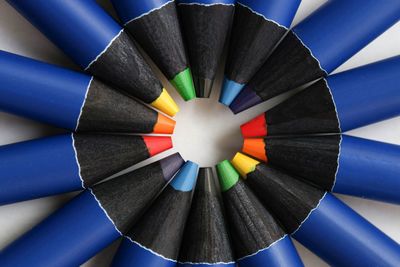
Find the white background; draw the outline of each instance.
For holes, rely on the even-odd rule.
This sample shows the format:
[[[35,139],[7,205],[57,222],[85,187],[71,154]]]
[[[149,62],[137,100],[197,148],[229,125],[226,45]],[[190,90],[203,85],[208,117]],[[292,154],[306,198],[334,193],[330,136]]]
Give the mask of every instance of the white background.
[[[169,90],[177,101],[181,108],[181,112],[176,116],[177,124],[176,132],[173,137],[175,147],[173,151],[169,151],[156,158],[144,162],[147,163],[176,151],[181,152],[185,159],[195,161],[204,166],[212,166],[225,158],[230,159],[240,148],[242,142],[239,129],[239,125],[275,105],[282,97],[269,101],[239,115],[235,116],[225,107],[217,103],[219,90],[215,89],[210,100],[202,99],[184,103],[174,91],[168,86]],[[60,65],[77,69],[75,65],[57,48],[53,45],[4,1],[0,1],[0,49],[27,56]],[[0,207],[0,249],[4,247],[40,221],[76,194],[72,193],[61,196],[51,197]],[[344,196],[338,196],[354,209],[399,243],[400,241],[400,207],[398,206]],[[352,68],[392,56],[400,54],[400,23],[398,23],[339,68],[336,72]],[[0,112],[0,145],[12,143],[57,133],[62,131],[35,122]],[[400,144],[400,118],[395,118],[350,132],[350,134],[371,139]],[[116,243],[84,265],[98,267],[107,266],[111,260],[118,243]],[[327,0],[303,0],[293,25],[297,23]],[[326,266],[323,262],[299,244],[295,244],[298,248],[306,266]],[[101,4],[109,10],[110,4],[106,0],[101,0]],[[220,88],[221,74],[215,84],[215,88]],[[134,166],[130,169],[138,168]]]

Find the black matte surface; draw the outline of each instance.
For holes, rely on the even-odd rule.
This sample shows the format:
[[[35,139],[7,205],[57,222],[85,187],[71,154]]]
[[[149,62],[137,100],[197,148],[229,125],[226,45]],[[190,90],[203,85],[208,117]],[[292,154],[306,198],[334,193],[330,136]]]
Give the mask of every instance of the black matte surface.
[[[235,250],[235,254],[237,258],[241,258],[253,254],[258,251],[267,247],[284,236],[285,234],[274,218],[265,208],[243,181],[239,181],[237,184],[227,191],[223,192],[224,202],[226,208],[228,221],[231,231],[232,238]]]
[[[89,186],[120,171],[148,158],[150,156],[147,148],[141,136],[113,135],[87,134],[73,134],[75,149],[77,153],[77,157],[80,168],[80,174],[86,186]]]
[[[128,234],[133,240],[159,254],[169,259],[177,260],[178,255],[187,217],[189,213],[192,195],[192,192],[184,192],[175,190],[172,186],[167,186],[166,188],[154,202],[144,215],[132,228]]]
[[[94,131],[99,132],[116,132],[139,133],[149,133],[153,132],[154,126],[156,124],[158,116],[157,112],[149,108],[141,103],[118,92],[109,87],[97,79],[93,79],[88,90],[86,98],[79,121],[77,131],[82,132]]]
[[[93,192],[116,226],[121,233],[126,233],[132,224],[137,221],[144,211],[166,184],[160,162],[156,162],[108,181],[104,182],[93,187]]]
[[[175,2],[171,2],[160,9],[155,10],[149,14],[129,22],[126,26],[128,30],[132,34],[135,39],[158,66],[170,81],[178,74],[187,68],[188,64],[180,26],[179,24]]]
[[[341,139],[340,135],[331,135],[327,136],[294,137],[290,138],[267,138],[265,142],[266,144],[266,151],[267,157],[270,163],[286,170],[292,174],[302,177],[315,185],[327,190],[331,190],[334,183],[338,164],[339,148]]]
[[[323,191],[303,182],[302,181],[287,174],[264,164],[258,164],[255,171],[247,175],[246,182],[259,198],[264,205],[271,211],[290,234],[294,232],[307,217],[310,213],[318,204],[324,193]]]
[[[151,103],[157,99],[162,92],[162,85],[153,72],[150,67],[145,61],[133,43],[125,32],[122,32],[112,43],[104,53],[88,68],[88,72],[100,78],[104,81],[117,87],[138,98],[147,103]]]
[[[193,76],[203,79],[208,79],[213,80],[216,74],[218,65],[220,61],[232,20],[234,9],[234,5],[227,5],[217,4],[208,6],[197,4],[179,4],[178,9],[185,42],[187,47],[189,59]]]
[[[320,68],[318,62],[311,54],[309,50],[301,42],[293,32],[290,30],[283,40],[278,46],[256,74],[250,81],[247,86],[256,93],[260,97],[264,100],[267,100],[281,94],[305,84],[325,75],[327,74]]]
[[[227,78],[241,84],[246,84],[255,74],[266,60],[276,45],[286,33],[287,29],[271,21],[267,20],[262,16],[255,13],[247,7],[237,3],[235,13],[230,43],[230,47],[226,65],[225,74]]]
[[[234,258],[223,212],[223,206],[221,201],[220,194],[217,190],[215,178],[212,173],[212,168],[200,168],[199,174],[190,212],[187,222],[179,256],[179,262],[204,263],[210,263],[233,262]]]
[[[280,135],[301,134],[324,133],[339,133],[340,131],[339,124],[335,107],[331,94],[324,79],[321,79],[309,87],[273,108],[266,113],[266,119],[268,127],[268,135]]]

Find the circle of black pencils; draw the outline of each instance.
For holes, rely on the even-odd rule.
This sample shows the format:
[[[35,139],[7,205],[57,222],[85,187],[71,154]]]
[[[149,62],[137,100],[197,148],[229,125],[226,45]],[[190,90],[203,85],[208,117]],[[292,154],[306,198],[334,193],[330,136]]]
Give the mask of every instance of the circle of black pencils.
[[[0,146],[0,205],[76,191],[82,191],[63,206],[5,248],[0,253],[0,267],[48,267],[79,266],[118,239],[123,239],[110,265],[117,267],[133,266],[148,267],[208,267],[257,267],[304,266],[291,238],[298,241],[332,266],[400,266],[400,246],[331,193],[338,193],[400,205],[400,146],[351,136],[343,132],[400,115],[400,55],[336,74],[329,74],[400,19],[400,1],[330,0],[295,27],[290,27],[301,0],[111,0],[121,25],[93,0],[6,0],[82,68],[81,73],[0,50],[0,110],[49,124],[72,132],[18,143]],[[132,40],[136,41],[160,69],[184,100],[209,97],[225,47],[227,56],[219,102],[237,113],[303,85],[303,90],[240,127],[244,139],[242,153],[237,153],[230,162],[225,160],[216,165],[217,177],[210,167],[202,168],[176,153],[125,174],[119,172],[173,147],[171,136],[156,136],[144,134],[173,134],[176,121],[165,115],[174,116],[180,109],[161,83]]]

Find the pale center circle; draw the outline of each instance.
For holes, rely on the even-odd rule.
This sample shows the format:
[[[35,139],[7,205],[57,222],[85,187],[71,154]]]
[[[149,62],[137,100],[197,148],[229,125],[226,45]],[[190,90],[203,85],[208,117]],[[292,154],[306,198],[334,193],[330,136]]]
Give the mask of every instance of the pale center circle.
[[[243,141],[240,130],[240,125],[258,114],[254,112],[234,115],[229,108],[223,105],[218,102],[218,92],[213,92],[211,98],[199,98],[186,102],[180,99],[174,98],[180,107],[180,111],[174,118],[177,122],[174,135],[173,136],[174,150],[180,153],[185,160],[190,160],[197,163],[202,167],[213,167],[219,162],[225,159],[231,160],[236,152],[240,152]]]

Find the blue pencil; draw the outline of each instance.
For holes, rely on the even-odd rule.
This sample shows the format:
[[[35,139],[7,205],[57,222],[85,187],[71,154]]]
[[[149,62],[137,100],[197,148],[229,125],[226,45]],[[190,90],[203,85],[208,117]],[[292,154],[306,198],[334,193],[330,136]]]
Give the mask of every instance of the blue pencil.
[[[179,154],[175,154],[171,156],[132,172],[100,184],[84,191],[31,230],[5,248],[0,254],[1,267],[21,267],[25,266],[40,267],[50,267],[77,266],[83,263],[127,232],[131,224],[136,221],[141,214],[177,171],[183,162]]]
[[[178,107],[163,87],[128,36],[117,22],[112,19],[95,1],[91,0],[70,1],[44,0],[29,1],[21,0],[6,0],[8,2],[83,69],[135,97],[172,116],[178,111]]]
[[[150,157],[172,147],[171,137],[150,137],[111,135],[77,134],[64,134],[56,136],[49,137],[7,145],[0,147],[0,205],[74,191],[81,190],[96,183],[101,180]]]
[[[373,40],[394,24],[400,19],[400,2],[396,0],[377,1],[369,0],[357,0],[347,1],[336,0],[329,1],[290,31],[274,52],[238,96],[230,106],[234,113],[238,113],[266,100],[329,74]]]
[[[172,133],[171,127],[162,127],[163,122],[175,123],[172,120],[140,103],[112,89],[94,77],[6,52],[0,50],[0,78],[2,85],[0,92],[0,109],[4,111],[74,131],[81,132],[85,131],[96,132],[160,133],[168,134]]]
[[[123,241],[113,261],[112,266],[117,267],[137,266],[144,267],[151,267],[155,266],[162,267],[169,267],[176,266],[180,246],[186,221],[190,208],[192,196],[192,191],[196,183],[198,171],[198,165],[192,162],[187,161],[171,182],[154,202],[149,209],[137,223],[132,227],[127,236]]]
[[[274,168],[250,159],[248,164],[240,164],[234,165],[246,176],[246,182],[256,194],[262,202],[277,218],[289,233],[298,241],[332,266],[397,266],[400,261],[400,246],[394,241],[330,193],[316,188],[288,174]]]
[[[339,133],[394,117],[400,115],[400,92],[398,83],[400,75],[400,56],[396,56],[323,78],[299,93],[241,126],[243,137],[253,137],[278,135],[324,133]]]
[[[230,41],[230,45],[225,68],[225,77],[219,101],[224,105],[229,106],[245,85],[255,74],[267,59],[275,47],[286,33],[290,27],[293,19],[300,4],[301,0],[270,0],[266,1],[252,0],[237,0],[236,5],[234,19]]]

